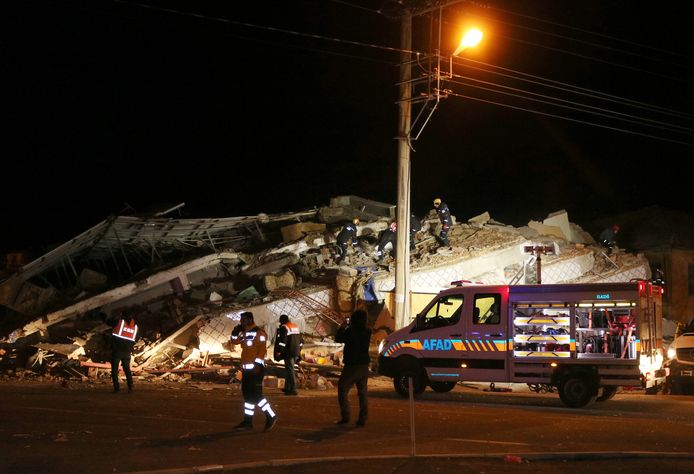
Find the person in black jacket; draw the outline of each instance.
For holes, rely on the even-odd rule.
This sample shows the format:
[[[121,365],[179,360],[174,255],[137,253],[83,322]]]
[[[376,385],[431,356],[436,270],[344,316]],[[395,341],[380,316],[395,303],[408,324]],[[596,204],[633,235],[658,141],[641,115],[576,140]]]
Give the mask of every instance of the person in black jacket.
[[[274,348],[274,359],[278,362],[283,361],[285,368],[285,386],[283,392],[287,395],[297,395],[295,365],[300,358],[300,354],[302,343],[302,338],[300,330],[298,326],[290,321],[286,314],[282,314],[279,319],[280,325],[277,330]]]
[[[341,263],[345,259],[347,252],[348,243],[352,242],[352,246],[356,240],[357,236],[357,227],[360,222],[359,218],[354,218],[351,222],[346,224],[338,234],[336,238],[339,252],[337,259],[337,263]]]
[[[356,310],[347,321],[340,326],[334,340],[339,343],[344,343],[344,366],[338,382],[338,400],[340,408],[341,417],[337,424],[342,425],[350,422],[350,409],[348,395],[352,386],[356,384],[359,401],[359,415],[356,426],[364,426],[368,417],[368,408],[367,387],[370,360],[369,351],[371,332],[366,325],[367,314],[364,310]]]
[[[392,222],[387,229],[382,232],[378,243],[376,247],[377,254],[377,258],[379,261],[382,260],[385,255],[385,249],[388,244],[391,244],[391,252],[396,252],[397,226],[397,222]]]
[[[397,237],[397,222],[392,222],[387,229],[383,231],[379,239],[379,241],[376,247],[378,261],[382,260],[385,255],[384,250],[388,243],[392,245],[391,252],[396,253]],[[422,229],[421,221],[413,214],[410,215],[410,236],[409,243],[410,251],[416,250],[415,242],[416,234]]]
[[[450,229],[452,225],[452,218],[448,207],[439,197],[434,200],[434,207],[441,222],[442,227],[437,239],[440,245],[445,246],[450,246],[450,243],[448,239],[448,234]]]

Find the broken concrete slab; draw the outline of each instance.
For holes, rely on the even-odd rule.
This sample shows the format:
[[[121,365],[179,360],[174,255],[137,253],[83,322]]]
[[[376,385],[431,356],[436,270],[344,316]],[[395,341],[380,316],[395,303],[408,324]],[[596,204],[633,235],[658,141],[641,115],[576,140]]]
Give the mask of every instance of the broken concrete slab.
[[[543,220],[543,224],[547,226],[560,228],[562,233],[565,237],[565,239],[571,242],[575,242],[574,238],[568,217],[568,213],[564,210],[560,210],[549,214],[548,217]]]
[[[541,235],[547,236],[551,236],[565,240],[569,240],[568,239],[560,227],[554,226],[546,225],[537,221],[532,220],[528,223],[528,227],[537,231]]]
[[[485,211],[485,212],[481,214],[468,219],[468,224],[475,226],[480,226],[485,224],[489,222],[491,219],[489,212]]]
[[[326,231],[326,227],[325,223],[306,222],[302,222],[285,226],[280,229],[283,241],[288,242],[298,240],[304,238],[310,233],[321,233]]]

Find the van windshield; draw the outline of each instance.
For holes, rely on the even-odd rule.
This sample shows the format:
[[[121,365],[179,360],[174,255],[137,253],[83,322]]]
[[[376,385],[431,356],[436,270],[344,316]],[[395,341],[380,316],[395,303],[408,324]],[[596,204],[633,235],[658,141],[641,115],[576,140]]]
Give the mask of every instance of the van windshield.
[[[452,325],[459,321],[463,306],[464,300],[464,295],[449,295],[440,298],[419,318],[415,330],[421,330]]]

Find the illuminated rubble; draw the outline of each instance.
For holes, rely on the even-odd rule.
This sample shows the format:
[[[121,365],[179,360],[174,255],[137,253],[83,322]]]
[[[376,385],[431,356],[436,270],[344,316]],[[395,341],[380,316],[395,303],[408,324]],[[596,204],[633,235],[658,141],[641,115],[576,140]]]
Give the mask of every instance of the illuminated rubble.
[[[242,311],[252,310],[258,323],[273,337],[281,314],[287,314],[302,330],[305,340],[299,377],[300,388],[328,389],[341,365],[342,347],[331,338],[343,318],[358,307],[367,309],[375,346],[393,327],[392,307],[394,280],[393,254],[378,262],[375,251],[378,235],[395,218],[395,206],[351,196],[334,197],[328,207],[281,215],[219,219],[117,218],[105,222],[21,268],[0,283],[0,304],[5,308],[0,343],[0,371],[4,377],[53,377],[108,381],[110,329],[103,320],[125,308],[135,311],[141,332],[133,354],[133,372],[142,380],[215,380],[227,383],[238,379],[238,352],[228,350],[227,340]],[[487,213],[454,224],[449,236],[452,246],[441,249],[436,242],[438,220],[434,212],[424,217],[411,258],[411,291],[429,298],[455,280],[500,284],[536,283],[536,259],[522,250],[531,245],[552,245],[556,254],[542,256],[542,283],[621,281],[651,277],[646,258],[621,251],[608,255],[561,210],[540,223],[532,221],[520,229],[494,221]],[[358,241],[342,266],[336,265],[335,237],[344,221],[360,217]],[[268,384],[281,385],[281,367],[268,360]]]

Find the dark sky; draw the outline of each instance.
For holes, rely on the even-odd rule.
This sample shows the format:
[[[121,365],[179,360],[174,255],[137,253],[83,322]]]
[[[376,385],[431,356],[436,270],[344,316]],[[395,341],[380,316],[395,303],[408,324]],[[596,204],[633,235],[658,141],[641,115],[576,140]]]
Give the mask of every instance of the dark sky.
[[[1,31],[3,146],[0,252],[66,240],[128,206],[139,212],[184,201],[187,217],[235,216],[294,211],[327,204],[332,196],[350,194],[396,203],[399,22],[391,17],[393,2],[381,0],[154,1],[24,0],[3,8]],[[517,226],[564,208],[576,223],[653,204],[694,212],[691,159],[694,141],[694,36],[684,2],[635,2],[626,0],[504,1],[464,2],[444,9],[441,52],[450,55],[455,28],[471,22],[483,25],[486,37],[480,47],[464,52],[454,65],[454,78],[442,86],[450,90],[413,146],[411,195],[413,212],[424,215],[434,197],[442,197],[460,220],[487,210],[497,219]],[[435,25],[427,15],[415,17],[413,49],[423,57],[437,48]],[[414,77],[425,77],[425,68],[414,67]],[[517,97],[531,93],[536,102]],[[589,124],[631,131],[626,133]]]

